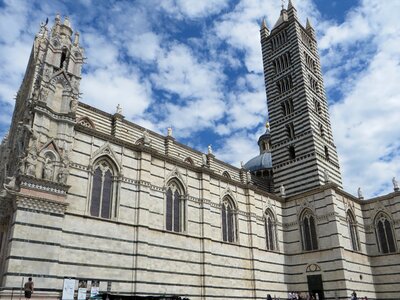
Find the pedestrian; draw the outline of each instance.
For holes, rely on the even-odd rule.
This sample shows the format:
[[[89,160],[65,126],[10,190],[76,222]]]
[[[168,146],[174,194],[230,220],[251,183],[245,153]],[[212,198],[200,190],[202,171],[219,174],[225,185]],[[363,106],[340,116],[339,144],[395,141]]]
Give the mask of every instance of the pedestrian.
[[[355,291],[353,291],[353,293],[351,295],[351,300],[357,300],[357,295]]]
[[[34,290],[34,284],[31,277],[29,277],[27,282],[25,282],[24,287],[25,298],[28,299],[30,299]]]
[[[267,294],[267,300],[272,300],[272,298],[270,294]]]

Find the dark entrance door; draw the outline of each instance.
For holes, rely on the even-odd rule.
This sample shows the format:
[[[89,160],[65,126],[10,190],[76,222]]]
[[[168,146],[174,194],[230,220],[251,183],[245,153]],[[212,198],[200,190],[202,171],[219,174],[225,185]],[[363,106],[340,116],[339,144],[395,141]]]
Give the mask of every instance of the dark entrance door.
[[[322,276],[320,275],[308,275],[307,277],[308,285],[308,289],[311,294],[315,296],[315,295],[317,292],[319,296],[319,300],[321,300],[325,299],[324,296],[323,287]]]

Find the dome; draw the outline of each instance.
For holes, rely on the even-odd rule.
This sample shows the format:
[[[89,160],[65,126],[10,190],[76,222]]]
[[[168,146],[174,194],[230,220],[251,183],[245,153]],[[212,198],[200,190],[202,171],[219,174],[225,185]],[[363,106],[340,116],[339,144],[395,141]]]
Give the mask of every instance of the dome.
[[[269,152],[264,152],[248,161],[243,167],[251,172],[267,169],[272,169],[272,162],[271,153]]]

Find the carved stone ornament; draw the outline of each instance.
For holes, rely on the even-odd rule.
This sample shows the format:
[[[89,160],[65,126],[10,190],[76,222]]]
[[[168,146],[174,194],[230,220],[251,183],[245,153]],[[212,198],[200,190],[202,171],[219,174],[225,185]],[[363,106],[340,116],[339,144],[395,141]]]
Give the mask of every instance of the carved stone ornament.
[[[26,164],[25,173],[26,175],[36,177],[36,172],[37,158],[38,158],[36,145],[32,145],[34,146],[29,150],[28,155],[26,158]]]
[[[142,135],[143,140],[143,144],[146,145],[150,145],[151,141],[149,135],[149,134],[146,129],[143,133],[143,137]]]
[[[186,191],[187,189],[186,185],[182,174],[178,168],[177,167],[173,167],[175,168],[166,176],[164,183],[164,186],[167,186],[168,183],[171,179],[176,178],[181,184],[185,189]]]
[[[59,170],[57,176],[57,181],[62,184],[66,184],[69,174],[69,169],[64,164]]]
[[[72,113],[75,113],[77,111],[78,105],[78,99],[77,101],[76,97],[73,97],[71,101],[70,102],[70,109]]]
[[[102,156],[108,156],[117,166],[120,173],[122,173],[122,165],[120,161],[117,157],[114,151],[113,151],[109,142],[107,142],[103,145],[93,153],[90,163],[89,169],[91,169],[90,166],[92,166],[96,160]]]

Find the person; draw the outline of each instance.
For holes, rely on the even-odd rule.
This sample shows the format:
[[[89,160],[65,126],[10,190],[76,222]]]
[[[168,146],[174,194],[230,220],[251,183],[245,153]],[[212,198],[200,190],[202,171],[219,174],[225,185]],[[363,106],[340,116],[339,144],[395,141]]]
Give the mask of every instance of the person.
[[[267,300],[272,300],[272,298],[270,294],[267,294]]]
[[[351,299],[353,300],[357,300],[357,295],[355,291],[352,291],[354,292],[350,295],[352,296]]]
[[[24,285],[25,298],[28,299],[30,299],[34,290],[34,284],[31,277],[29,277],[27,282]]]

